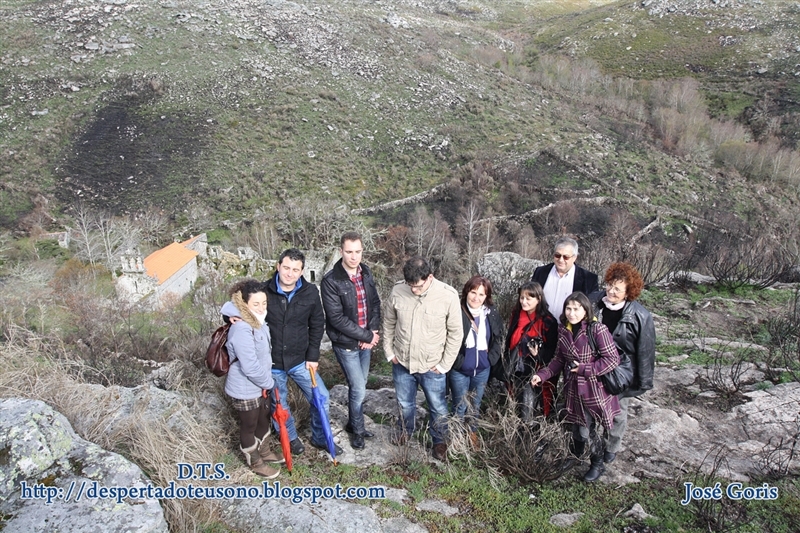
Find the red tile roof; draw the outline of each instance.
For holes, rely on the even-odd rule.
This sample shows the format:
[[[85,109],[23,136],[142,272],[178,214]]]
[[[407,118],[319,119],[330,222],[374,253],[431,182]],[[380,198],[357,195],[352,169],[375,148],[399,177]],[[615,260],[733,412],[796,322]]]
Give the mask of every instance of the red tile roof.
[[[156,278],[160,286],[163,283],[198,255],[198,252],[186,248],[199,237],[194,237],[181,243],[175,242],[162,249],[155,251],[144,259],[144,266],[148,276]]]

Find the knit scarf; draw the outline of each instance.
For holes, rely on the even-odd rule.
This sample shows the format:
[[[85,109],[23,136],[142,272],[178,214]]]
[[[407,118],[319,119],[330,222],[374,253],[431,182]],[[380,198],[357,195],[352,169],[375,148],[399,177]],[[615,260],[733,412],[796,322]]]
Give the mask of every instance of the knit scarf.
[[[473,317],[473,325],[476,319],[478,320],[477,332],[474,326],[472,327],[465,344],[466,348],[473,348],[477,346],[477,351],[488,351],[487,334],[487,319],[488,310],[486,306],[482,306],[478,309],[473,309],[468,306],[467,307]]]
[[[606,308],[612,311],[617,311],[623,308],[626,302],[625,300],[622,301],[617,304],[611,304],[608,300],[606,295],[602,299],[603,303],[604,303]]]

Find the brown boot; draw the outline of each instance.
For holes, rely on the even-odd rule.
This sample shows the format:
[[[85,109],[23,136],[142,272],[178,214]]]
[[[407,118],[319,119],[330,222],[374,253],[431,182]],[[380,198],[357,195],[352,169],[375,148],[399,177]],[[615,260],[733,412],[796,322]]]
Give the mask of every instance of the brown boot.
[[[478,435],[477,432],[471,432],[469,433],[469,437],[471,448],[475,451],[479,451],[481,448],[481,443]]]
[[[447,457],[447,443],[437,443],[433,447],[432,455],[434,459],[441,461],[446,461]]]
[[[266,462],[271,463],[284,463],[285,461],[284,457],[272,451],[269,446],[267,442],[267,435],[262,439],[258,439],[256,436],[256,441],[258,448],[258,452],[261,459]]]
[[[258,453],[259,443],[258,440],[253,446],[246,448],[239,447],[244,455],[248,464],[253,472],[268,479],[272,479],[278,476],[280,472],[263,461]]]

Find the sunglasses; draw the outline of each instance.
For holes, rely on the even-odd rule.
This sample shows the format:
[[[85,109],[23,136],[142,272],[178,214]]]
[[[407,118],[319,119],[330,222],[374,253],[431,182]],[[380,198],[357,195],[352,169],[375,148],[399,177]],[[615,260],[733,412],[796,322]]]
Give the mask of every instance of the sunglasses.
[[[564,254],[554,253],[553,257],[557,260],[562,259],[562,258],[566,261],[567,261],[574,257],[574,255],[568,255]]]

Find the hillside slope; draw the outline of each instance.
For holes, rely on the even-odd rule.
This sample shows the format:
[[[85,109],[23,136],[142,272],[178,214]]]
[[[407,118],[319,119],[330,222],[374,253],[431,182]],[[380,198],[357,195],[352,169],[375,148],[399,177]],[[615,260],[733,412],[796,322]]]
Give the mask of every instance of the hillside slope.
[[[407,196],[459,177],[460,168],[488,161],[494,169],[494,191],[485,192],[496,213],[523,212],[540,202],[491,202],[510,181],[544,190],[558,185],[562,200],[592,184],[591,194],[633,200],[633,210],[643,222],[659,213],[678,219],[700,217],[711,207],[744,216],[770,208],[778,219],[797,191],[765,182],[754,188],[737,173],[714,167],[711,150],[674,150],[645,117],[650,102],[638,102],[644,116],[626,112],[612,118],[607,103],[574,82],[581,67],[605,84],[600,70],[631,73],[629,56],[641,50],[640,64],[656,65],[653,46],[675,51],[669,66],[637,73],[646,78],[692,74],[672,67],[688,52],[704,55],[691,64],[725,65],[732,53],[745,59],[761,55],[767,41],[784,51],[774,61],[789,62],[796,54],[784,37],[794,20],[777,17],[797,11],[785,2],[732,2],[726,11],[713,2],[632,3],[466,2],[428,0],[385,3],[356,0],[336,3],[239,0],[208,3],[111,0],[107,1],[35,2],[16,0],[2,6],[0,82],[3,88],[0,136],[0,224],[7,228],[58,225],[61,213],[79,200],[120,214],[163,208],[179,226],[197,210],[211,213],[206,224],[269,212],[290,198],[309,197],[363,207]],[[701,90],[723,99],[722,115],[756,102],[755,98],[732,98],[707,89],[720,81],[700,75]],[[744,18],[764,20],[781,20],[733,38],[735,47],[718,38]],[[576,61],[592,57],[597,65],[542,63],[554,52],[568,52]],[[748,81],[754,67],[725,71],[733,89]],[[771,80],[785,92],[798,90],[789,75]],[[793,130],[788,125],[781,138],[789,147]],[[560,69],[574,77],[559,83]],[[694,39],[701,24],[707,37]]]

